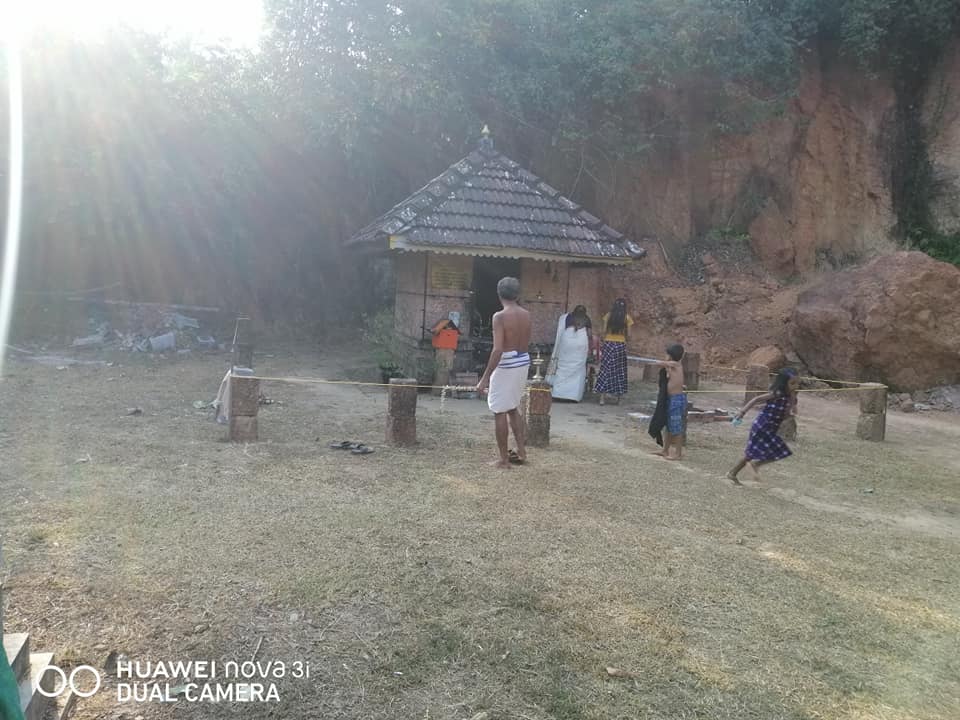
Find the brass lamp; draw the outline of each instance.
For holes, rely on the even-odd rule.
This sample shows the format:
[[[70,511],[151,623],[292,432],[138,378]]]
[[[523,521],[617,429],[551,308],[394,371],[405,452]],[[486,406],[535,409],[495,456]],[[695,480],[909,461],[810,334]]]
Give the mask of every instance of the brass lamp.
[[[545,361],[542,359],[540,347],[538,345],[536,357],[532,362],[535,369],[535,374],[531,381],[538,382],[543,381],[543,376],[541,373],[542,367]]]

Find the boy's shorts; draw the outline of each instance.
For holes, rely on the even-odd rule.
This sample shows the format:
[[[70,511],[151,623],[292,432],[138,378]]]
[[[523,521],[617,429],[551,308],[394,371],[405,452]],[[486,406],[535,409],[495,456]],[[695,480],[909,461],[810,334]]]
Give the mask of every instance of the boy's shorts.
[[[686,394],[673,395],[669,398],[667,427],[667,431],[672,435],[679,435],[685,433],[685,413],[687,405],[687,398]]]

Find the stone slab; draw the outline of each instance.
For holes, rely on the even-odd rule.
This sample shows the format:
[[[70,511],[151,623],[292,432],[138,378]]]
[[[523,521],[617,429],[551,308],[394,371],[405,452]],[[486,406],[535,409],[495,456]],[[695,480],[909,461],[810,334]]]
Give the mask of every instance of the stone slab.
[[[25,633],[12,633],[3,635],[3,649],[5,653],[9,664],[17,680],[22,680],[29,668],[29,659],[30,655],[29,644],[29,635]]]
[[[229,438],[231,442],[245,443],[258,441],[258,418],[255,416],[237,416],[231,415],[229,422]]]

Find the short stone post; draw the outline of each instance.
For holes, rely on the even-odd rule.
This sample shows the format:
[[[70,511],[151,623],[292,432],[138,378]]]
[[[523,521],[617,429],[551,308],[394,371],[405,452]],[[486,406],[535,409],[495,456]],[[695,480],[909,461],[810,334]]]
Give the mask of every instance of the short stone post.
[[[869,441],[880,442],[884,441],[885,437],[887,402],[887,386],[875,383],[863,385],[860,392],[860,414],[857,426],[857,437]]]
[[[388,413],[386,431],[386,442],[391,445],[403,447],[416,445],[416,411],[418,398],[417,393],[417,380],[412,378],[394,378],[389,380],[388,401]]]
[[[700,381],[700,366],[701,358],[699,353],[691,352],[686,352],[682,359],[682,365],[684,372],[685,384],[688,390],[698,390]]]
[[[748,370],[744,400],[745,404],[753,398],[768,392],[770,384],[770,378],[769,367],[762,365],[751,365]]]
[[[443,386],[452,384],[450,379],[455,357],[455,350],[451,349],[435,349],[435,369],[434,373],[432,395],[439,396],[442,394]]]
[[[256,442],[258,438],[258,417],[260,390],[260,379],[241,376],[230,374],[229,439],[233,442]]]
[[[529,395],[529,410],[526,419],[526,445],[541,448],[549,446],[550,438],[550,414],[552,406],[551,386],[544,382],[531,382],[528,387]]]

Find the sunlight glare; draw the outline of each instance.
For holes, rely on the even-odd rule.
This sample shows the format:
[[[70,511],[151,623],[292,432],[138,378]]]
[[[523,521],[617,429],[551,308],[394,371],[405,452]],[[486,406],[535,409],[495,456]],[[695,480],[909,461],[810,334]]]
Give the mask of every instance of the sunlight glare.
[[[8,181],[7,213],[0,280],[0,379],[3,375],[3,368],[12,316],[19,250],[22,203],[23,145],[22,79],[20,49],[15,32],[10,32],[16,25],[6,25],[3,48],[8,76],[7,80],[9,120],[8,151],[9,164],[7,173]]]
[[[77,35],[95,34],[116,25],[125,25],[150,32],[164,32],[179,36],[192,37],[205,42],[224,42],[239,46],[256,46],[263,21],[263,0],[0,0],[0,20],[4,25],[17,24],[26,32],[40,28],[64,30]]]

